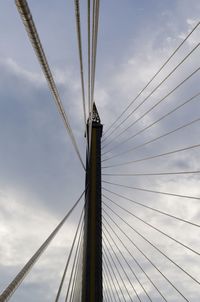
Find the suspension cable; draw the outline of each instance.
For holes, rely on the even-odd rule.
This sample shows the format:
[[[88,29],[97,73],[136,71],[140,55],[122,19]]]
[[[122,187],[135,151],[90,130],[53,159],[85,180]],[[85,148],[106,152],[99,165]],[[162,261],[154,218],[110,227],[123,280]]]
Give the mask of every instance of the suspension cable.
[[[109,218],[114,224],[123,234],[133,245],[145,258],[163,277],[182,297],[185,301],[190,302],[177,288],[162,272],[151,260],[138,246],[134,243],[133,239],[128,236],[122,229],[112,218],[103,208],[103,211]]]
[[[165,192],[153,190],[148,189],[139,187],[135,187],[129,186],[122,184],[115,183],[107,181],[102,180],[102,182],[108,184],[121,187],[130,189],[135,190],[146,192],[160,194],[170,196],[185,198],[189,199],[200,200],[200,197],[191,196],[187,195],[183,195],[169,192]]]
[[[200,285],[200,282],[194,277],[184,269],[172,259],[163,252],[155,245],[149,240],[138,231],[134,228],[126,221],[112,209],[112,213],[113,213],[121,220],[127,225],[138,235],[142,238],[143,238],[143,240],[147,242],[156,250],[168,260],[184,273],[195,282],[199,285]],[[109,209],[111,209],[110,206]],[[107,204],[106,206],[108,207]]]
[[[63,274],[58,290],[56,297],[55,302],[58,302],[60,297],[61,291],[63,287],[63,285],[65,278],[69,265],[74,248],[76,240],[78,235],[79,229],[80,228],[82,229],[81,221],[83,216],[84,208],[83,208],[78,224],[74,237],[71,247],[66,264],[64,270]],[[82,223],[83,225],[83,222]]]
[[[150,296],[148,294],[146,290],[142,284],[134,271],[132,267],[127,260],[120,249],[119,248],[116,243],[112,236],[110,235],[109,231],[105,225],[104,223],[103,225],[106,232],[109,236],[110,239],[113,243],[116,248],[120,254],[121,256],[124,260],[132,273],[137,281],[144,292],[145,294],[151,302],[152,302],[152,300]],[[138,295],[137,292],[136,295]]]
[[[86,191],[84,191],[75,203],[62,220],[53,231],[41,246],[36,252],[25,265],[13,280],[7,287],[3,292],[0,297],[0,302],[5,302],[9,300],[15,291],[20,285],[28,273],[32,268],[43,253],[56,235],[66,221],[78,204],[82,198],[85,192]]]
[[[114,271],[113,267],[109,258],[105,250],[105,249],[103,245],[103,253],[105,257],[106,260],[107,258],[107,262],[108,262],[114,276],[115,276],[115,280],[117,281],[118,287],[120,289],[121,295],[123,298],[124,302],[126,302],[125,295],[124,297],[124,292],[123,292],[118,280]],[[111,256],[109,252],[109,255],[112,260],[113,265],[114,264],[115,269],[116,269],[120,279],[120,281],[122,281],[123,285],[125,285],[124,284],[122,280],[124,280],[123,279],[119,273],[119,270],[118,270],[116,265]],[[107,245],[106,247],[105,242],[103,242],[106,248],[107,248]],[[125,288],[127,291],[126,286],[123,286],[125,287]],[[120,300],[121,302],[121,299]]]
[[[186,128],[200,121],[200,118],[196,118],[198,119],[195,119],[174,129],[161,135],[154,138],[150,140],[148,140],[141,144],[137,145],[136,146],[129,149],[111,157],[107,158],[101,161],[104,162],[120,156],[126,154],[130,152],[138,149],[147,145],[155,142],[161,139],[162,138],[166,137],[177,132]]]
[[[90,116],[91,108],[91,19],[91,13],[90,15],[91,7],[91,2],[92,1],[88,0],[88,21],[87,19],[88,25],[88,117]]]
[[[193,253],[199,256],[200,256],[200,253],[196,251],[180,241],[164,232],[158,228],[153,225],[149,223],[145,220],[129,211],[123,207],[114,202],[113,200],[104,195],[105,198],[110,201],[114,204],[118,206],[118,207],[126,212],[138,220],[142,222],[149,227],[157,231],[161,234],[172,240],[188,250]],[[107,207],[112,211],[113,211],[110,207],[106,204]]]
[[[109,282],[111,281],[109,280],[108,279],[108,278],[105,272],[104,270],[103,280],[103,284],[104,283],[106,287],[106,291],[104,286],[103,285],[104,291],[103,290],[104,294],[105,295],[107,296],[107,300],[109,300],[111,302],[115,302],[113,299],[111,292],[111,287]]]
[[[123,293],[119,284],[118,279],[117,279],[112,266],[108,264],[107,256],[104,251],[104,249],[102,246],[103,252],[103,256],[105,267],[106,267],[108,271],[113,284],[115,289],[115,293],[117,293],[118,299],[121,302],[121,297],[120,299],[119,293],[116,287],[116,285],[114,281],[115,280],[117,284],[117,286],[119,290],[122,294],[122,298],[123,297]],[[115,278],[112,277],[114,276]]]
[[[123,177],[130,176],[137,176],[135,177],[142,176],[160,176],[177,175],[182,175],[199,174],[200,172],[200,170],[195,170],[197,171],[193,170],[195,171],[183,171],[169,172],[165,172],[149,173],[135,173],[131,174],[121,173],[102,173],[102,176],[115,176],[120,177],[118,176]]]
[[[29,8],[26,0],[15,0],[16,5],[21,17],[25,27],[31,43],[33,47],[40,64],[43,72],[45,76],[50,89],[53,95],[54,99],[55,102],[59,112],[63,120],[65,127],[67,130],[70,137],[75,150],[84,169],[85,169],[85,166],[81,157],[76,141],[69,122],[68,118],[61,101],[59,93],[52,74],[45,54],[35,25]]]
[[[117,133],[117,138],[118,138],[125,132],[129,129],[139,121],[141,120],[149,113],[154,109],[161,103],[164,101],[173,93],[184,84],[200,70],[200,67],[199,67],[196,69],[188,76],[176,86],[168,93],[163,97],[156,103],[146,111],[139,117],[134,121],[127,127],[118,134]],[[102,147],[102,149],[106,147],[111,144],[114,139],[112,139],[106,144]]]
[[[103,215],[103,218],[108,226],[120,242],[123,246],[126,251],[127,251],[129,255],[141,270],[146,277],[156,290],[166,302],[168,301],[166,299],[155,284],[151,279],[147,273],[145,271],[137,260],[129,250],[122,240],[120,238],[108,221]],[[103,224],[105,228],[105,224],[103,222]]]
[[[80,5],[79,0],[74,0],[75,10],[76,23],[77,33],[78,44],[79,56],[80,71],[81,81],[82,93],[83,111],[84,115],[84,119],[85,129],[86,127],[86,110],[85,93],[84,76],[83,64],[82,51],[82,46],[81,29],[80,12]]]
[[[72,278],[73,278],[76,266],[76,264],[78,260],[80,249],[82,238],[83,229],[83,225],[82,224],[82,228],[79,233],[79,236],[77,244],[76,251],[75,253],[73,262],[70,276],[69,281],[69,282],[66,295],[65,300],[65,302],[69,301],[68,300],[69,294],[69,292],[72,284],[73,287],[72,281],[73,282]]]
[[[176,216],[160,210],[146,205],[144,204],[131,199],[120,194],[112,191],[103,187],[104,190],[117,196],[126,200],[130,201],[135,204],[143,207],[156,212],[158,213],[174,219],[191,225],[196,227],[200,228],[200,225],[187,220],[181,218]]]
[[[109,245],[109,247],[117,260],[117,261],[121,268],[128,281],[134,292],[137,298],[140,302],[142,302],[135,288],[123,266],[117,255],[109,241],[107,236],[105,232],[104,231],[103,229],[103,236],[105,237],[104,241],[106,246],[108,247]],[[126,286],[126,289],[128,293],[130,300],[133,301],[127,288]],[[109,252],[109,249],[108,250]]]
[[[155,125],[162,120],[178,110],[184,106],[195,100],[196,100],[197,97],[200,96],[200,92],[198,92],[198,93],[194,95],[185,101],[181,104],[177,106],[173,109],[171,110],[167,113],[163,115],[158,119],[152,123],[138,131],[134,134],[124,140],[120,143],[122,145],[127,142],[131,140],[137,136],[138,135],[149,129],[153,126]],[[102,153],[102,157],[103,156],[108,153],[109,153],[117,147],[114,146],[107,151]]]
[[[199,26],[200,22],[198,22],[185,38],[173,52],[170,56],[159,69],[149,81],[144,87],[137,95],[129,104],[123,111],[114,121],[110,126],[104,133],[104,136],[107,132],[111,131],[110,130],[124,114],[131,106],[139,97],[143,92],[150,84],[162,70],[172,58],[182,46],[196,29]]]
[[[176,149],[168,152],[162,153],[152,156],[145,157],[143,158],[130,161],[117,164],[115,164],[107,166],[103,166],[102,169],[105,169],[115,167],[127,165],[136,163],[141,162],[148,160],[149,160],[161,157],[168,155],[174,154],[185,151],[193,149],[198,148],[200,147],[200,144],[197,144],[193,145],[179,149]]]
[[[109,282],[112,294],[113,294],[113,288],[114,286],[114,290],[117,295],[117,297],[119,301],[120,302],[121,302],[121,301],[118,291],[116,287],[116,285],[114,281],[113,275],[111,273],[108,265],[107,264],[105,257],[103,257],[104,265],[104,273],[107,273],[107,278]],[[116,298],[116,294],[114,298],[115,300]],[[112,284],[113,286],[110,285]]]

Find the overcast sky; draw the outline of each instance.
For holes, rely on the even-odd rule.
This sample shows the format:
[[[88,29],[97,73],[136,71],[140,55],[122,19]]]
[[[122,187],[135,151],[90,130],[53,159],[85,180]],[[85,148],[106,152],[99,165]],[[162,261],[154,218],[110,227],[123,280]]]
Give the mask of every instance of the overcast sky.
[[[45,239],[84,190],[84,173],[58,112],[13,1],[0,0],[0,206],[0,290],[4,288]],[[200,0],[108,0],[101,0],[95,92],[95,99],[105,130],[144,86],[200,19]],[[74,1],[40,1],[28,0],[29,5],[64,105],[84,160],[85,158],[85,144],[77,43],[74,9]],[[148,101],[106,141],[111,143],[104,151],[116,146],[104,159],[168,132],[199,118],[200,104],[197,98],[127,144],[122,144],[123,140],[146,126],[199,92],[199,73],[197,73],[147,116],[118,138],[118,134],[200,66],[200,50],[196,49],[188,59],[152,96]],[[72,240],[83,202],[68,220],[65,226],[10,301],[37,302],[53,301]],[[143,203],[196,223],[200,222],[200,212],[199,201],[140,192],[114,186],[103,184],[106,188]],[[138,173],[199,170],[200,151],[196,149],[153,160],[111,168],[103,169],[103,173]],[[154,190],[200,197],[199,175],[194,176],[144,177],[102,177],[107,181]],[[190,146],[199,143],[199,121],[193,125],[137,150],[104,162],[103,166],[126,162]],[[139,216],[185,244],[200,252],[199,238],[199,229],[144,209],[105,191],[104,194],[120,203]],[[171,258],[200,281],[200,258],[151,229],[105,200],[114,209]],[[198,302],[200,297],[200,287],[182,272],[171,264],[120,221],[122,227],[137,243],[185,296],[192,302]],[[137,105],[200,41],[200,29],[198,28],[142,96],[137,101]],[[185,301],[147,262],[123,236],[124,241],[170,302]],[[86,78],[87,47],[87,1],[80,1],[85,73]],[[124,252],[136,272],[154,301],[163,301],[138,268]],[[133,277],[131,279],[143,301],[149,301]],[[125,280],[132,294],[132,289],[126,278]]]

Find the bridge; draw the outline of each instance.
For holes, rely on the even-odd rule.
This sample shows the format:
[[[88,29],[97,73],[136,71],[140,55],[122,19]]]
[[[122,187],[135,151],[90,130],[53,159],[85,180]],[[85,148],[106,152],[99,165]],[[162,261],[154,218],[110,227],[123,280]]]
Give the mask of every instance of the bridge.
[[[65,106],[45,52],[34,17],[26,0],[15,0],[17,10],[44,76],[61,119],[71,143],[73,154],[85,175],[85,184],[79,195],[57,224],[47,236],[44,241],[32,254],[30,258],[3,288],[0,297],[0,302],[10,301],[23,301],[17,294],[34,268],[40,264],[41,259],[65,226],[65,232],[70,232],[69,220],[73,217],[76,227],[64,260],[55,295],[50,297],[51,301],[81,302],[148,301],[178,301],[197,302],[200,298],[200,272],[199,265],[200,248],[199,244],[200,212],[199,203],[200,199],[199,138],[200,107],[199,72],[200,21],[193,22],[192,27],[149,78],[144,85],[129,102],[123,99],[124,107],[109,125],[105,125],[99,110],[100,102],[95,96],[98,49],[98,38],[101,16],[101,5],[100,0],[87,1],[84,5],[87,10],[87,36],[83,36],[81,13],[82,2],[74,0],[74,8],[76,25],[80,79],[82,98],[82,112],[83,120],[82,135],[86,143],[83,153],[70,120],[70,108]],[[87,40],[87,56],[83,50],[83,41]],[[85,71],[87,66],[87,77]]]

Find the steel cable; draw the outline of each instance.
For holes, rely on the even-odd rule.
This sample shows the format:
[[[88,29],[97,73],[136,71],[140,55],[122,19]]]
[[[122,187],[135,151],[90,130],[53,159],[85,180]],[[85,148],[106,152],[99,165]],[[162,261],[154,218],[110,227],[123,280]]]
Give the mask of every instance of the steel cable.
[[[174,219],[196,227],[200,228],[200,225],[187,220],[181,218],[176,216],[160,210],[146,205],[142,203],[136,201],[122,195],[107,189],[104,186],[103,189],[104,190],[117,196],[126,200],[130,201],[135,204],[143,207],[156,212],[158,213]]]
[[[110,201],[114,204],[118,206],[118,207],[126,212],[138,220],[142,222],[149,227],[155,230],[161,234],[172,240],[188,250],[193,253],[197,255],[198,256],[200,256],[200,253],[196,251],[180,241],[164,232],[158,228],[153,225],[149,223],[145,220],[129,211],[123,207],[114,202],[113,200],[104,195],[103,195],[106,199]],[[112,211],[113,211],[110,207],[106,204],[107,207]]]
[[[199,96],[200,96],[200,92],[199,92],[193,96],[185,101],[184,102],[173,109],[171,110],[167,113],[163,115],[158,119],[152,123],[138,131],[134,134],[129,137],[121,142],[122,145],[127,142],[133,139],[134,138],[138,135],[149,129],[153,126],[155,125],[162,120],[178,110],[187,104],[194,100]],[[102,153],[102,157],[103,156],[108,153],[109,153],[117,147],[113,147],[107,151]]]
[[[56,235],[68,218],[76,207],[80,201],[85,192],[86,191],[84,191],[73,206],[68,212],[62,220],[41,246],[26,264],[17,275],[13,280],[2,293],[0,297],[0,302],[5,302],[9,300],[15,291],[19,286],[22,282],[28,273],[32,268],[43,253]]]
[[[113,213],[119,218],[127,225],[138,235],[145,241],[147,242],[156,250],[168,260],[184,273],[195,282],[199,285],[200,285],[200,281],[199,281],[184,269],[172,259],[163,252],[155,245],[149,240],[138,231],[134,228],[126,221],[112,209],[104,203],[112,212]],[[136,217],[134,215],[134,214],[132,216]],[[150,224],[149,225],[150,227]]]
[[[128,153],[132,151],[136,150],[147,145],[157,141],[160,140],[160,139],[170,135],[176,133],[176,132],[186,128],[200,121],[200,118],[196,118],[198,119],[195,119],[174,129],[159,136],[150,140],[146,141],[143,143],[135,146],[130,149],[113,156],[105,159],[101,161],[104,162],[109,160],[113,160],[112,159]]]
[[[118,263],[127,279],[135,294],[137,298],[140,302],[142,302],[136,290],[127,273],[118,257],[116,253],[112,247],[109,241],[107,236],[103,230],[103,234],[105,238],[105,239],[103,239],[105,243],[105,244],[108,248],[108,245],[110,249],[114,255],[117,260]],[[126,286],[126,289],[128,293],[130,300],[133,301],[129,292]],[[111,257],[111,252],[110,255]],[[124,281],[123,283],[125,284]],[[104,240],[106,239],[106,241]],[[108,250],[109,252],[109,249]]]
[[[188,76],[176,86],[168,93],[163,97],[156,103],[146,111],[139,117],[134,121],[126,128],[121,132],[117,135],[118,138],[125,132],[129,129],[139,121],[141,120],[149,113],[154,109],[161,103],[165,100],[173,93],[179,88],[200,70],[200,67],[199,67],[196,69]],[[113,140],[112,140],[106,144],[102,147],[102,149],[106,147],[111,144]]]
[[[103,215],[103,219],[104,219],[106,223],[117,238],[123,246],[126,251],[127,251],[129,255],[136,264],[141,270],[146,277],[153,286],[163,299],[167,302],[166,298],[165,298],[161,292],[145,271],[137,260],[129,250],[122,240],[120,238],[116,232],[114,230],[105,217]],[[105,224],[103,222],[103,224],[105,228]]]
[[[86,110],[85,93],[84,76],[83,62],[82,51],[82,46],[81,29],[80,12],[80,7],[79,0],[74,0],[75,9],[76,25],[77,31],[78,47],[79,55],[80,73],[81,80],[82,94],[83,110],[84,116],[84,120],[85,128],[86,130],[86,123],[87,125],[86,118]],[[86,132],[87,134],[87,131]]]
[[[85,170],[85,166],[81,157],[76,141],[69,122],[68,118],[61,101],[60,96],[58,91],[49,66],[38,34],[29,8],[26,0],[15,0],[16,5],[21,17],[33,47],[40,64],[47,81],[47,82],[52,93],[57,107],[60,114],[63,120],[65,126],[71,139],[73,145],[81,163]]]
[[[104,212],[114,224],[123,234],[133,245],[145,258],[162,276],[176,291],[185,301],[190,302],[180,291],[162,272],[151,260],[135,243],[134,242],[122,229],[112,218],[107,212],[103,209]]]
[[[81,225],[81,221],[83,216],[83,213],[84,209],[83,209],[80,217],[76,231],[74,237],[71,247],[68,257],[64,270],[59,288],[56,296],[55,302],[58,302],[59,300],[61,291],[63,287],[63,285],[65,278],[68,268],[71,258],[74,247],[77,237],[79,229]]]
[[[191,146],[179,149],[175,149],[175,150],[163,153],[158,154],[153,156],[143,157],[145,158],[137,159],[135,160],[122,163],[110,165],[108,166],[103,166],[102,169],[106,169],[115,167],[127,165],[136,163],[141,162],[148,160],[149,160],[161,157],[168,155],[174,154],[185,151],[193,149],[198,148],[200,147],[200,144],[196,144]]]
[[[198,200],[200,200],[200,197],[198,197],[187,195],[178,194],[169,192],[165,192],[161,191],[152,190],[144,188],[138,187],[126,186],[128,185],[121,184],[105,181],[103,180],[102,182],[107,184],[111,184],[112,185],[121,187],[130,189],[135,190],[146,192],[148,192],[152,193],[165,195],[170,196],[184,198]]]
[[[162,70],[167,64],[171,59],[177,52],[187,40],[196,29],[199,26],[200,22],[198,22],[194,27],[184,39],[179,45],[172,53],[170,56],[159,69],[150,80],[144,87],[137,95],[129,104],[123,111],[110,126],[104,133],[105,136],[106,134],[106,133],[110,131],[110,130],[124,114],[138,98],[143,92],[150,84]]]

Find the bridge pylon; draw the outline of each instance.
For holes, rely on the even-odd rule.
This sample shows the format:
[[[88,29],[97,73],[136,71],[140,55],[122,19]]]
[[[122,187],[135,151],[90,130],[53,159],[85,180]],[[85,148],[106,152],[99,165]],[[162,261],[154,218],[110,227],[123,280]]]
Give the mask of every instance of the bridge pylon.
[[[86,191],[85,196],[86,200],[85,209],[84,242],[83,251],[82,289],[82,295],[81,302],[103,302],[102,279],[102,215],[101,180],[101,140],[103,127],[101,123],[97,109],[94,103],[93,107],[93,111],[91,129],[91,138],[90,135],[90,127],[89,120],[87,124],[88,150],[87,158],[86,177]]]

